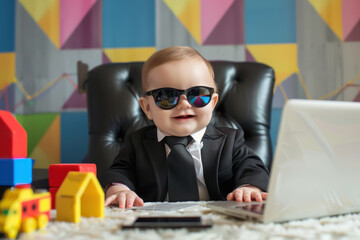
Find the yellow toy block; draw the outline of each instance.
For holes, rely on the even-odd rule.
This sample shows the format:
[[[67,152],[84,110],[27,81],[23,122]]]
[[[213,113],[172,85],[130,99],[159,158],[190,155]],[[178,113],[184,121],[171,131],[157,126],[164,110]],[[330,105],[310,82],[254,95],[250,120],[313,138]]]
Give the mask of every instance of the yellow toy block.
[[[65,178],[56,194],[56,220],[59,221],[75,222],[75,223],[80,221],[80,216],[87,217],[95,217],[104,218],[104,211],[105,197],[104,192],[99,182],[94,173],[90,172],[76,172],[70,171]]]

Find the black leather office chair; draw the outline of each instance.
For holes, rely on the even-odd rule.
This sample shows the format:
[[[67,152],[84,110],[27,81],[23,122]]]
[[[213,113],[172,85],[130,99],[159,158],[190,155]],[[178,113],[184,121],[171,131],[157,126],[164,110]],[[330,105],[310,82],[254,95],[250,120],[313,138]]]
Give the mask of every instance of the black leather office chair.
[[[153,123],[148,120],[138,104],[138,100],[142,93],[141,86],[141,78],[142,62],[132,62],[130,63],[113,63],[101,65],[88,72],[79,71],[79,78],[83,78],[83,86],[87,93],[88,114],[90,138],[89,142],[88,161],[97,165],[98,175],[101,181],[101,176],[110,166],[124,143],[125,135],[135,130]],[[271,165],[272,155],[271,141],[269,132],[274,82],[274,72],[272,68],[264,64],[251,62],[211,61],[215,74],[215,80],[218,86],[220,96],[210,124],[217,126],[226,126],[235,128],[242,127],[245,133],[245,143],[258,154],[269,169]]]

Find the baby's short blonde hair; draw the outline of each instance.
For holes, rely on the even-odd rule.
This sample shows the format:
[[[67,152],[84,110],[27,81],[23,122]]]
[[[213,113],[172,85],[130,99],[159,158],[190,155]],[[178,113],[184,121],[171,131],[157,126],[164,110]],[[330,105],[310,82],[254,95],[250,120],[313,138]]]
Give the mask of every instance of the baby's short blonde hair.
[[[199,52],[194,49],[190,47],[184,46],[173,46],[175,47],[170,47],[162,49],[156,52],[152,55],[150,57],[144,64],[142,70],[142,89],[144,94],[147,89],[147,84],[146,80],[149,72],[154,68],[168,62],[189,59],[197,59],[203,61],[206,65],[208,69],[215,86],[214,73],[212,66]],[[216,86],[215,90],[216,92]]]

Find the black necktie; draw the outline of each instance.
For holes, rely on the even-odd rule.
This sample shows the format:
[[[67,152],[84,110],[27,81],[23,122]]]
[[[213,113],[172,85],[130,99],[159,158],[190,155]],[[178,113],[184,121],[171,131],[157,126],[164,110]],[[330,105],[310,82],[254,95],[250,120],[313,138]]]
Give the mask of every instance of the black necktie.
[[[191,141],[191,137],[181,137],[169,136],[164,139],[166,144],[171,148],[171,152],[169,154],[167,159],[168,171],[168,186],[169,200],[170,202],[177,201],[199,201],[199,194],[198,190],[196,173],[194,165],[194,161],[191,155],[186,148],[187,144]]]

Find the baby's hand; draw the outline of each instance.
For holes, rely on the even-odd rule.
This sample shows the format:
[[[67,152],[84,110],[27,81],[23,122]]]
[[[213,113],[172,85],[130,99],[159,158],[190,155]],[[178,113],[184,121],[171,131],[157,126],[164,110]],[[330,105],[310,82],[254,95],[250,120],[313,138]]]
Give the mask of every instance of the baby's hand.
[[[250,202],[253,200],[257,201],[258,202],[262,202],[262,200],[265,200],[267,196],[267,194],[257,187],[250,185],[246,186],[236,188],[233,192],[232,192],[227,195],[227,200],[232,201],[230,200],[235,200],[239,202]]]
[[[106,192],[105,206],[112,204],[118,205],[119,208],[130,208],[134,206],[143,206],[144,204],[143,200],[134,192],[124,185],[113,185],[108,188]]]

